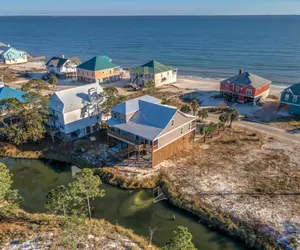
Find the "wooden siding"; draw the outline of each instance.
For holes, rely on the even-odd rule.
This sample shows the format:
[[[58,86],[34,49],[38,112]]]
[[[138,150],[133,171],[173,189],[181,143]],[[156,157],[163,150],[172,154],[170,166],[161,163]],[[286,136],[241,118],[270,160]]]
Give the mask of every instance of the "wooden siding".
[[[195,135],[195,130],[194,130],[182,137],[160,149],[152,153],[152,166],[156,166],[156,165],[173,156],[188,146],[192,143],[193,143]]]

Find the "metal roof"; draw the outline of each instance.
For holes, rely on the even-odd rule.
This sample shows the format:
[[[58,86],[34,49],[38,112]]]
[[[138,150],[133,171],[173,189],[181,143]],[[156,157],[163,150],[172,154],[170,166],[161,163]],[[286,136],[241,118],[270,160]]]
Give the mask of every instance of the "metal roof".
[[[285,89],[283,92],[290,90],[294,95],[300,96],[300,83],[297,83]]]
[[[50,99],[50,108],[62,113],[66,113],[71,111],[80,109],[88,103],[90,102],[89,95],[89,91],[94,88],[97,92],[97,94],[99,94],[103,92],[103,88],[101,87],[99,83],[91,83],[93,84],[88,84],[68,89],[55,92],[51,98]]]
[[[77,67],[77,68],[82,69],[94,71],[102,70],[111,68],[115,68],[119,67],[119,66],[111,62],[113,60],[106,56],[96,56],[85,62],[84,62],[78,66]]]
[[[167,106],[152,102],[146,100],[152,98],[159,100],[151,96],[144,96],[133,100],[130,100],[138,104],[138,109],[131,119],[125,123],[118,120],[110,119],[105,123],[108,125],[113,126],[129,133],[151,140],[153,140],[160,135],[162,131],[166,128],[178,110],[174,107]]]
[[[60,57],[55,57],[57,56],[53,57],[45,64],[48,65],[51,63],[56,67],[59,68],[63,66],[68,60],[68,59]]]
[[[252,86],[255,88],[259,88],[267,84],[271,83],[271,81],[269,80],[256,75],[248,72],[244,72],[244,73],[234,76],[223,81],[221,82],[233,84],[243,85],[248,86],[246,85]]]
[[[139,110],[139,100],[141,100],[152,103],[160,103],[161,101],[161,100],[149,95],[145,95],[140,97],[139,97],[122,103],[112,108],[112,111],[117,112],[123,114],[129,114],[135,112]]]
[[[8,98],[14,98],[18,100],[20,102],[25,102],[25,99],[22,97],[27,93],[13,88],[11,88],[4,86],[5,87],[0,87],[0,100],[2,100]]]
[[[162,64],[154,60],[151,61],[141,66],[129,69],[130,72],[136,74],[156,74],[168,71],[175,69],[174,68],[170,66]]]

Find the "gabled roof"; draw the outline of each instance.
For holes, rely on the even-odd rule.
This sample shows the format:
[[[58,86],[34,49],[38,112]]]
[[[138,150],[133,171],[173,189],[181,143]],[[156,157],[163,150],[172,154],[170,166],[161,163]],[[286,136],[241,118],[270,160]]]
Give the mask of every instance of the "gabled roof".
[[[47,65],[51,64],[50,63],[56,67],[59,68],[63,66],[68,60],[68,59],[60,57],[55,57],[57,56],[53,57],[45,64]]]
[[[4,54],[6,52],[10,49],[12,48],[4,45],[1,45],[0,43],[0,54]]]
[[[97,94],[99,94],[103,92],[103,90],[99,83],[91,83],[93,84],[88,84],[68,89],[55,92],[51,98],[50,99],[50,108],[59,112],[64,113],[80,109],[86,105],[86,103],[90,103],[90,91],[94,91],[94,89]]]
[[[174,68],[170,66],[162,64],[154,60],[151,61],[145,64],[138,67],[133,68],[129,69],[130,72],[136,74],[156,74],[168,71],[175,69]]]
[[[82,69],[94,71],[102,70],[111,68],[115,68],[119,67],[119,66],[111,62],[113,60],[106,56],[96,56],[85,62],[84,62],[78,66],[77,67],[77,68]]]
[[[285,89],[284,90],[283,92],[289,91],[288,90],[292,92],[294,96],[295,95],[300,96],[300,83],[295,83],[297,84],[294,84],[291,86]]]
[[[27,93],[13,88],[10,88],[6,86],[2,87],[0,85],[0,100],[2,100],[8,98],[14,98],[18,100],[20,102],[25,102],[25,99],[22,97]]]
[[[161,101],[161,100],[149,95],[144,95],[144,96],[133,99],[119,104],[112,108],[112,111],[120,113],[126,115],[135,112],[139,110],[139,100],[146,101],[152,103],[160,103]]]
[[[267,84],[271,83],[271,81],[269,80],[256,75],[248,72],[244,72],[244,73],[236,75],[236,76],[229,78],[221,82],[223,82],[233,84],[243,85],[248,86],[252,86],[255,88],[259,88]]]
[[[144,96],[133,100],[138,103],[138,109],[128,122],[123,122],[116,120],[112,118],[107,121],[106,124],[127,132],[131,133],[149,140],[153,140],[159,137],[166,128],[173,118],[177,112],[177,108],[165,105],[159,104],[160,100],[155,98],[156,102],[150,102],[146,100],[150,98],[148,97],[154,98],[150,96]],[[187,116],[183,115],[189,120],[197,118],[192,116]],[[113,107],[113,112],[115,109]]]

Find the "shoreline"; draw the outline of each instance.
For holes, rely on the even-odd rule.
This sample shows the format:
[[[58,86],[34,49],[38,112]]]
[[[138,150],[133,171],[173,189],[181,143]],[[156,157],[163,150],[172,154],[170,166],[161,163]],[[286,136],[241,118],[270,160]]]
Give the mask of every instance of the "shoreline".
[[[168,179],[167,177],[162,174],[153,177],[142,181],[132,178],[127,178],[116,173],[113,168],[105,168],[93,167],[95,174],[98,175],[102,182],[121,189],[129,190],[134,189],[134,190],[141,189],[152,189],[158,186],[161,186],[170,203],[175,207],[181,209],[198,217],[201,222],[205,225],[221,232],[236,240],[240,241],[247,247],[259,249],[285,249],[277,243],[274,239],[267,235],[262,236],[261,233],[253,234],[253,228],[245,222],[232,219],[230,216],[218,211],[204,202],[198,201],[190,201],[189,199],[185,199],[176,188]],[[58,154],[55,152],[42,153],[37,151],[35,156],[31,155],[26,155],[27,152],[22,152],[23,154],[16,155],[8,154],[4,155],[0,150],[0,157],[6,157],[18,159],[27,159],[50,160],[58,161],[70,164],[76,164],[80,168],[78,164],[78,159],[71,159],[67,160],[64,155]],[[85,165],[88,162],[84,162],[85,167],[89,167]]]

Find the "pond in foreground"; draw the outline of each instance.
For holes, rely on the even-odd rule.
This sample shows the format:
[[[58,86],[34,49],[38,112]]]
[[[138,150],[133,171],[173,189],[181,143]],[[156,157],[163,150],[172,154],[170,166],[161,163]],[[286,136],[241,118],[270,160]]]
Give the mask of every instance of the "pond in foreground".
[[[154,204],[151,191],[136,191],[132,192],[116,188],[106,184],[102,184],[101,187],[106,193],[105,197],[94,200],[94,212],[93,216],[97,218],[103,218],[114,224],[117,223],[126,228],[134,230],[135,233],[148,237],[149,233],[149,227],[156,227],[159,229],[154,236],[154,243],[162,247],[170,237],[178,225],[186,226],[193,235],[193,242],[199,250],[228,250],[245,249],[245,247],[223,234],[212,230],[205,226],[199,223],[197,218],[187,213],[172,206],[168,201],[164,201]],[[4,163],[14,175],[13,179],[14,181],[13,187],[18,189],[25,201],[22,207],[29,212],[45,212],[44,207],[46,200],[46,195],[51,189],[63,184],[66,185],[71,181],[72,177],[70,165],[59,163],[51,163],[47,161],[18,159],[0,158],[0,162]],[[172,219],[175,215],[175,220]]]

